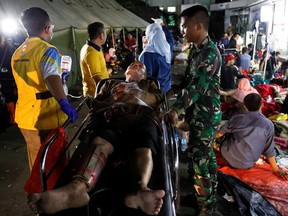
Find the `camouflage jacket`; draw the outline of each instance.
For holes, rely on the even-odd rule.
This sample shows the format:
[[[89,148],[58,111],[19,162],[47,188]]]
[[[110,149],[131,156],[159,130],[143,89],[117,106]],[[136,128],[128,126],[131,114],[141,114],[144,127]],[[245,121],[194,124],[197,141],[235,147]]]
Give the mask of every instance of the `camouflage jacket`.
[[[185,85],[178,94],[177,99],[173,104],[173,108],[178,111],[178,115],[185,112],[185,119],[190,125],[192,124],[201,128],[205,128],[218,125],[222,118],[220,107],[219,84],[220,80],[221,60],[222,62],[221,56],[217,48],[208,36],[197,49],[197,47],[192,45],[188,59],[188,65],[185,74]]]

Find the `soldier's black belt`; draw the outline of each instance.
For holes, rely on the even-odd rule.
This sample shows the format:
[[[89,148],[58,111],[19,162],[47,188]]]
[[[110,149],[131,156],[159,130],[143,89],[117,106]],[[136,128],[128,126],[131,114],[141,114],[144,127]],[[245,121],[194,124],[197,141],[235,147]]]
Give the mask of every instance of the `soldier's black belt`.
[[[36,98],[37,100],[46,99],[53,97],[53,95],[49,92],[51,91],[48,91],[44,92],[36,93]]]

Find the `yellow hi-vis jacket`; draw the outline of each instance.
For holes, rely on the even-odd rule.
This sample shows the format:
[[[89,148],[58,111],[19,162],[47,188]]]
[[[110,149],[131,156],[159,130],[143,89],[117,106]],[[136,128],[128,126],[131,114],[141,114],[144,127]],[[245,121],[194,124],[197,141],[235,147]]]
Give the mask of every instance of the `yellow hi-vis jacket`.
[[[34,130],[44,130],[53,129],[63,124],[67,118],[66,114],[62,112],[58,103],[54,97],[38,97],[40,94],[49,92],[40,68],[40,61],[48,47],[53,47],[53,46],[37,37],[32,38],[27,38],[23,44],[14,52],[11,62],[12,70],[18,90],[18,100],[16,105],[15,120],[19,128]],[[53,60],[48,58],[46,61]],[[58,69],[60,74],[60,68]]]

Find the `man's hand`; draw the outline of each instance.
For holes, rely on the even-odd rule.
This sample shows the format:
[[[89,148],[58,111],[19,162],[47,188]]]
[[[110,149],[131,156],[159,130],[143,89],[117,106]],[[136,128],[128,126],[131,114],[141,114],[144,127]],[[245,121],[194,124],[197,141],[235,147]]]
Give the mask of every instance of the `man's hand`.
[[[284,180],[288,180],[288,173],[280,167],[278,165],[276,162],[275,156],[273,156],[266,159],[269,161],[269,162],[272,168],[274,174],[279,177],[283,178]]]
[[[275,175],[284,179],[284,180],[288,180],[288,173],[284,170],[280,168],[280,169],[274,172]]]
[[[122,91],[118,92],[117,92],[113,94],[113,99],[116,101],[118,101],[125,93]]]
[[[107,73],[108,71],[109,76],[112,75],[113,69],[111,68],[107,68]]]
[[[125,93],[125,94],[129,94],[134,95],[138,97],[139,97],[142,92],[139,88],[137,84],[135,83],[128,83],[130,82],[126,83],[119,84],[111,89],[111,94],[114,95],[114,99],[116,100]]]
[[[132,82],[130,83],[131,82],[127,82],[125,83],[121,83],[116,86],[112,88],[111,93],[113,94],[121,92],[128,93],[130,93],[130,90],[133,89],[139,89],[138,85],[137,84]]]
[[[164,119],[165,121],[169,121],[172,125],[177,125],[178,123],[178,114],[176,110],[172,109],[171,109],[166,113],[164,115]]]
[[[63,98],[58,101],[58,102],[62,111],[69,117],[72,123],[75,122],[75,121],[78,117],[78,113],[76,109],[70,104],[66,98]]]
[[[123,93],[125,90],[125,84],[120,84],[112,88],[111,93],[112,94]]]
[[[127,92],[127,89],[126,92],[125,91],[125,86],[124,84],[120,84],[112,88],[111,92],[111,96],[112,94],[115,101],[116,99],[116,101],[121,97],[122,97],[124,93],[128,93]]]

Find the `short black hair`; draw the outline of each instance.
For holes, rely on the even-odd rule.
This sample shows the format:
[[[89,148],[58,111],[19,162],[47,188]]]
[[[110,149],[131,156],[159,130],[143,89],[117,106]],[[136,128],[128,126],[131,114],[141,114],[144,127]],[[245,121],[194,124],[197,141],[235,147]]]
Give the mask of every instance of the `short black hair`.
[[[251,93],[247,95],[246,95],[243,101],[245,106],[246,107],[248,111],[259,111],[260,108],[262,104],[262,99],[260,95],[256,93]]]
[[[201,11],[205,12],[208,17],[208,11],[206,7],[202,5],[198,4],[194,4],[196,5],[193,5],[190,7],[182,11],[181,15],[180,15],[181,17],[186,16],[188,17],[193,16],[198,12]]]
[[[209,14],[207,8],[205,6],[198,4],[194,4],[194,5],[182,11],[181,15],[179,16],[184,17],[193,17],[199,14],[200,15],[202,16],[196,21],[203,23],[206,30],[208,30],[209,24]]]
[[[246,53],[248,50],[248,48],[247,47],[243,47],[242,50],[242,54]]]
[[[233,37],[236,37],[238,34],[240,37],[240,33],[238,32],[237,32],[233,34]]]
[[[50,22],[50,20],[49,16],[47,12],[41,8],[37,7],[32,7],[24,11],[21,17],[21,22],[26,30],[28,35],[31,36],[39,36],[39,35]]]
[[[247,47],[249,48],[253,48],[255,46],[251,43],[249,43]]]
[[[95,22],[90,24],[89,24],[87,29],[89,38],[91,40],[98,38],[101,34],[102,33],[105,31],[104,24],[99,22]]]

